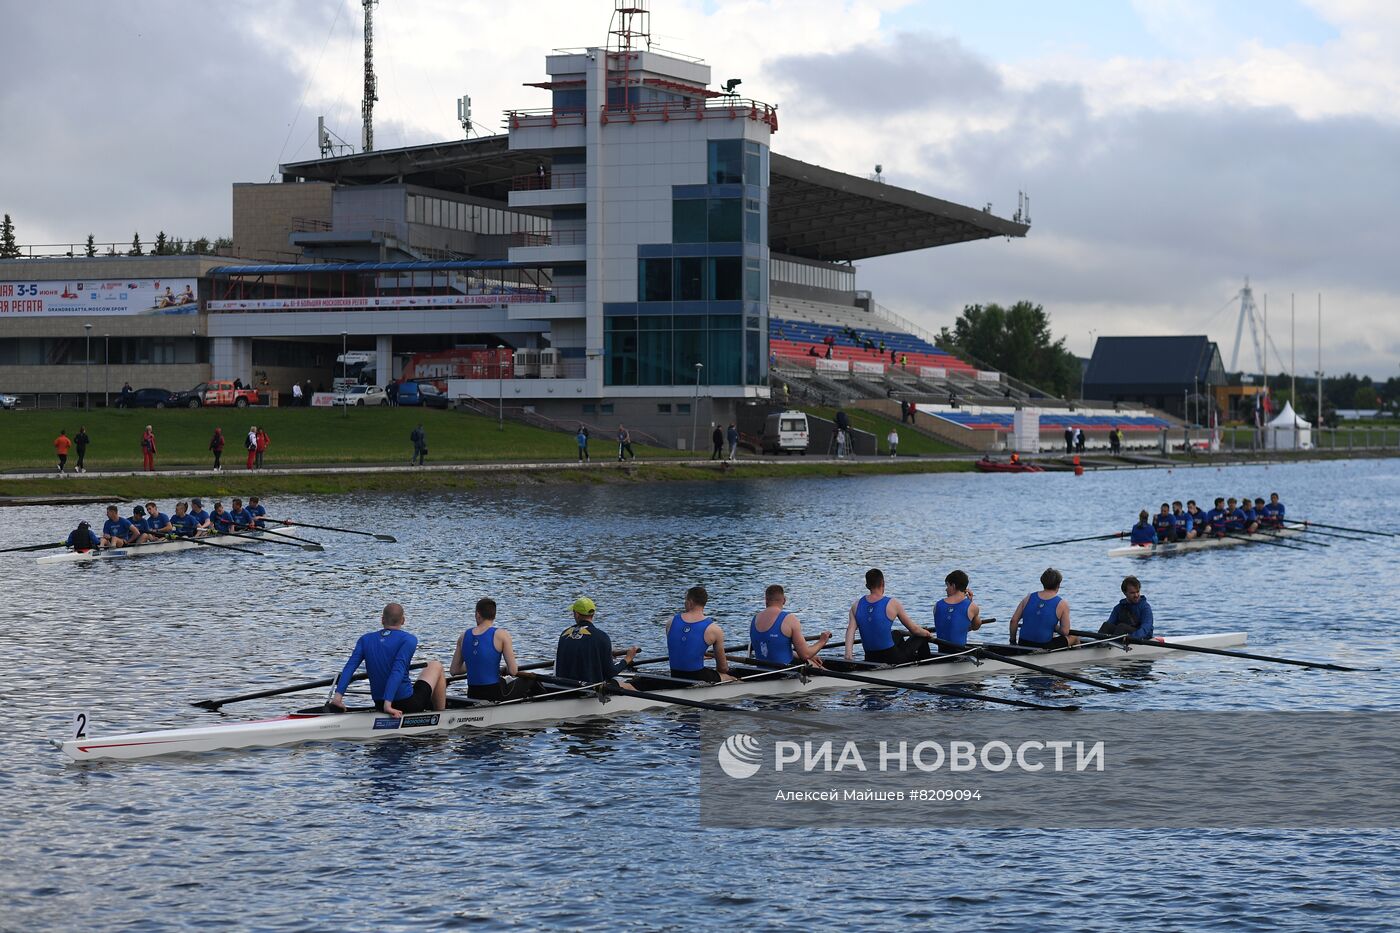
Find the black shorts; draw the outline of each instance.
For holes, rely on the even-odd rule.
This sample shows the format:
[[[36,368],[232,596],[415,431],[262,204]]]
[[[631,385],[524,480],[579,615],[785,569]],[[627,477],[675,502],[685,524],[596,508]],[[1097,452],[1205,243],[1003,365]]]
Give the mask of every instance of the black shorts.
[[[671,668],[670,673],[673,678],[712,683],[720,683],[721,677],[717,670],[709,668],[703,668],[693,671],[683,671]]]
[[[1032,641],[1021,638],[1018,638],[1017,644],[1023,646],[1046,650],[1070,647],[1064,635],[1057,633],[1050,641],[1044,642]]]
[[[414,682],[413,692],[410,696],[401,700],[394,701],[393,705],[397,711],[406,714],[419,713],[433,709],[433,689],[422,680]],[[382,711],[382,703],[378,706]]]
[[[493,684],[477,685],[469,685],[467,691],[467,698],[486,701],[497,702],[525,697],[531,695],[535,681],[518,678],[512,681],[500,680]]]
[[[865,651],[865,660],[876,663],[899,664],[931,658],[932,654],[929,642],[921,638],[906,637],[903,632],[892,632],[894,643],[890,648]]]

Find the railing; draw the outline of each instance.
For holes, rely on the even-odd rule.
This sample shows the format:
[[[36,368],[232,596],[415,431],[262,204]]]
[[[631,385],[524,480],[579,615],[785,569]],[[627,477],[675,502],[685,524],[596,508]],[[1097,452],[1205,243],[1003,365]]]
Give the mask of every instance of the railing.
[[[292,228],[293,232],[330,232],[332,229],[332,222],[325,220],[316,218],[296,217],[292,217]]]
[[[538,247],[586,245],[586,231],[582,229],[554,230],[550,233],[527,233],[523,232],[511,234],[509,243],[510,247]]]
[[[551,107],[541,109],[511,110],[505,113],[505,124],[509,130],[533,127],[556,127],[566,125],[585,125],[586,119],[584,111],[577,109],[556,110]]]
[[[568,190],[584,188],[587,183],[586,172],[547,172],[542,175],[537,173],[512,177],[512,191],[546,190]]]
[[[87,256],[88,244],[84,241],[79,243],[53,244],[20,244],[16,246],[18,254],[15,259],[51,259],[118,258],[127,257],[131,250],[131,242],[94,242],[92,246],[94,251],[93,256]],[[154,243],[143,244],[141,256],[165,256],[214,255],[227,256],[232,254],[229,246],[217,246],[212,241],[208,243],[207,250],[201,253],[186,252],[190,242],[185,241],[180,252],[156,253]]]
[[[632,104],[626,108],[602,108],[599,119],[603,125],[613,122],[627,122],[632,123],[652,121],[666,122],[685,119],[700,120],[718,118],[738,119],[743,118],[767,124],[773,133],[778,130],[777,109],[769,104],[750,99],[724,97],[702,102],[687,98],[681,101],[669,101]]]

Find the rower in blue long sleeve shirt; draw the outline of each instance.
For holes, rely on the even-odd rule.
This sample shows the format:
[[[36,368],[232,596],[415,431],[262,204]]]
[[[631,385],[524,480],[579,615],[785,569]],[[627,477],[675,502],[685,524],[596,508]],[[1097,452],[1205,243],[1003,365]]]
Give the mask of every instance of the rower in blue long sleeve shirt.
[[[1157,535],[1149,519],[1149,513],[1145,510],[1141,510],[1139,517],[1139,521],[1132,529],[1130,533],[1130,541],[1133,546],[1150,546],[1156,544],[1158,540]]]
[[[366,667],[371,689],[371,696],[377,708],[396,718],[406,714],[445,709],[446,703],[446,684],[444,670],[440,662],[435,660],[427,662],[417,682],[410,682],[409,669],[417,644],[417,638],[404,630],[404,609],[399,603],[388,603],[382,613],[380,630],[365,634],[358,641],[336,683],[328,706],[344,711],[344,696],[355,673],[362,664]]]
[[[1128,635],[1133,638],[1150,639],[1153,633],[1153,612],[1146,599],[1142,596],[1140,580],[1131,575],[1124,578],[1120,587],[1124,596],[1111,612],[1109,618],[1099,629],[1099,634],[1110,636]]]

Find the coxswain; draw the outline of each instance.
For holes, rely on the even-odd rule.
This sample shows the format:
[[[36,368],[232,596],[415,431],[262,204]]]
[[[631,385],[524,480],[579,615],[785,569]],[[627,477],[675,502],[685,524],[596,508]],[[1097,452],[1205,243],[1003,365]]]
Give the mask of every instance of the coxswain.
[[[1153,526],[1149,521],[1149,514],[1145,509],[1139,512],[1139,522],[1130,530],[1130,542],[1132,546],[1149,547],[1157,543],[1158,538]]]
[[[1120,588],[1124,596],[1111,612],[1107,620],[1098,630],[1099,634],[1109,636],[1127,636],[1137,639],[1151,639],[1153,632],[1153,615],[1151,607],[1141,593],[1141,584],[1137,577],[1130,575],[1123,579]]]
[[[774,583],[765,589],[765,609],[754,615],[750,628],[750,656],[758,660],[784,666],[791,665],[799,661],[816,668],[823,667],[818,652],[824,648],[831,636],[832,632],[822,632],[814,642],[809,644],[804,636],[799,618],[785,609],[786,601],[785,589],[780,585]]]
[[[1188,536],[1192,538],[1200,537],[1209,533],[1209,528],[1206,513],[1199,509],[1195,500],[1188,500],[1186,506],[1187,513],[1191,520],[1191,529]]]
[[[198,532],[198,523],[190,513],[188,503],[181,501],[175,505],[175,513],[169,521],[175,533],[183,537],[195,537]]]
[[[1183,541],[1194,537],[1194,522],[1189,513],[1185,511],[1181,500],[1175,500],[1172,504],[1172,512],[1174,540]]]
[[[940,652],[956,652],[966,649],[968,632],[981,628],[980,609],[973,600],[973,595],[969,590],[969,577],[963,570],[954,570],[945,577],[946,596],[936,603],[934,611],[934,631]]]
[[[146,532],[154,538],[166,536],[175,531],[168,516],[159,511],[156,501],[147,501],[146,506]]]
[[[75,552],[82,553],[98,549],[102,546],[102,542],[98,535],[91,530],[90,522],[84,520],[79,523],[77,527],[66,539],[65,546]]]
[[[1159,512],[1152,520],[1152,526],[1158,540],[1162,542],[1169,542],[1175,540],[1175,522],[1169,503],[1163,502],[1161,506]]]
[[[881,570],[873,568],[866,572],[865,583],[868,593],[853,603],[848,613],[844,656],[846,660],[852,660],[855,633],[859,631],[866,661],[895,665],[931,657],[930,643],[934,635],[910,617],[899,600],[885,594],[885,579]],[[913,639],[906,638],[905,632],[894,631],[891,625],[896,621],[901,623]]]
[[[236,497],[231,500],[231,506],[228,513],[229,518],[235,530],[244,530],[251,529],[253,525],[253,515],[245,508],[241,498]]]
[[[724,635],[722,629],[706,612],[708,594],[703,586],[693,586],[685,592],[683,610],[675,614],[667,625],[666,634],[671,675],[676,678],[714,683],[735,680],[728,672],[728,662],[724,650]],[[707,668],[704,663],[707,652],[712,652],[715,660],[715,669]]]
[[[1012,644],[1048,649],[1071,647],[1079,643],[1078,637],[1071,634],[1070,606],[1059,594],[1063,574],[1053,568],[1048,568],[1041,576],[1042,590],[1026,595],[1017,607],[1010,620],[1010,640]]]
[[[258,496],[250,496],[247,505],[247,510],[253,519],[253,525],[258,529],[264,529],[266,525],[264,518],[266,515],[266,508],[261,504]]]
[[[404,715],[432,710],[440,711],[446,708],[446,680],[441,662],[434,660],[428,661],[417,681],[411,683],[409,670],[419,639],[403,629],[405,618],[403,607],[397,603],[388,603],[382,612],[380,629],[361,636],[335,684],[328,706],[344,711],[344,696],[353,676],[362,664],[366,667],[374,705],[388,715],[398,718]]]
[[[1265,507],[1265,516],[1273,527],[1282,527],[1285,517],[1285,507],[1281,501],[1278,492],[1270,493],[1270,498],[1269,502]]]
[[[107,517],[104,522],[100,545],[104,547],[119,547],[136,544],[139,540],[140,533],[129,520],[121,517],[117,506],[109,505],[106,510]]]
[[[622,661],[614,661],[611,637],[594,623],[596,608],[594,601],[587,597],[580,597],[570,606],[574,622],[561,633],[556,652],[555,677],[593,685],[609,684],[627,689],[635,689],[629,684],[616,681],[616,676],[631,665],[640,648],[636,646],[629,647]]]
[[[1214,501],[1214,507],[1207,513],[1207,523],[1210,533],[1217,537],[1223,537],[1228,529],[1228,515],[1225,508],[1225,499],[1218,496]]]
[[[494,600],[483,597],[475,605],[475,624],[459,637],[449,671],[454,678],[466,674],[468,698],[497,702],[528,696],[532,691],[532,681],[521,679],[510,633],[495,624],[497,606]],[[500,671],[503,663],[510,680],[505,679]]]
[[[190,501],[190,509],[189,514],[196,524],[197,534],[202,535],[212,533],[213,527],[209,512],[203,508],[202,499],[193,497]]]

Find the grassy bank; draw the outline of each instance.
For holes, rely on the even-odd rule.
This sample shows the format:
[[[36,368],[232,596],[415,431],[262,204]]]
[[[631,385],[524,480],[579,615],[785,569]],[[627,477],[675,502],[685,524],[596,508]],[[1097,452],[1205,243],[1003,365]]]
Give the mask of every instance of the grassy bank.
[[[840,462],[744,463],[733,464],[646,462],[616,466],[610,463],[577,468],[423,471],[385,471],[357,473],[295,474],[213,474],[195,477],[152,475],[117,477],[91,476],[77,481],[43,477],[0,481],[0,498],[71,494],[111,495],[128,499],[147,497],[163,499],[201,495],[207,499],[255,493],[261,496],[470,489],[509,486],[540,486],[562,484],[627,484],[657,482],[745,480],[759,478],[804,478],[968,472],[974,468],[970,462],[903,460],[892,462]]]
[[[879,414],[861,409],[847,408],[847,413],[852,427],[876,435],[881,452],[887,452],[886,439],[892,427],[898,432],[899,440],[898,450],[904,455],[932,455],[952,453],[967,453],[967,450],[921,433],[907,425],[903,425]],[[802,410],[828,420],[835,420],[836,409],[827,407],[803,406]]]
[[[500,431],[495,420],[461,412],[415,408],[374,408],[345,411],[321,408],[235,409],[197,409],[0,412],[0,471],[34,468],[55,469],[54,439],[62,428],[72,437],[84,425],[92,441],[87,454],[88,469],[140,470],[141,463],[140,437],[146,424],[152,425],[157,439],[157,468],[207,468],[213,460],[207,446],[216,427],[222,428],[226,442],[224,457],[226,469],[241,468],[246,452],[243,441],[251,424],[260,426],[271,436],[265,466],[409,462],[412,451],[409,434],[420,421],[424,425],[431,461],[551,461],[576,459],[577,447],[572,435],[507,422]],[[609,438],[594,437],[591,447],[594,456],[615,456],[615,443]],[[642,457],[677,457],[675,451],[636,445]],[[77,457],[70,453],[70,468]]]

